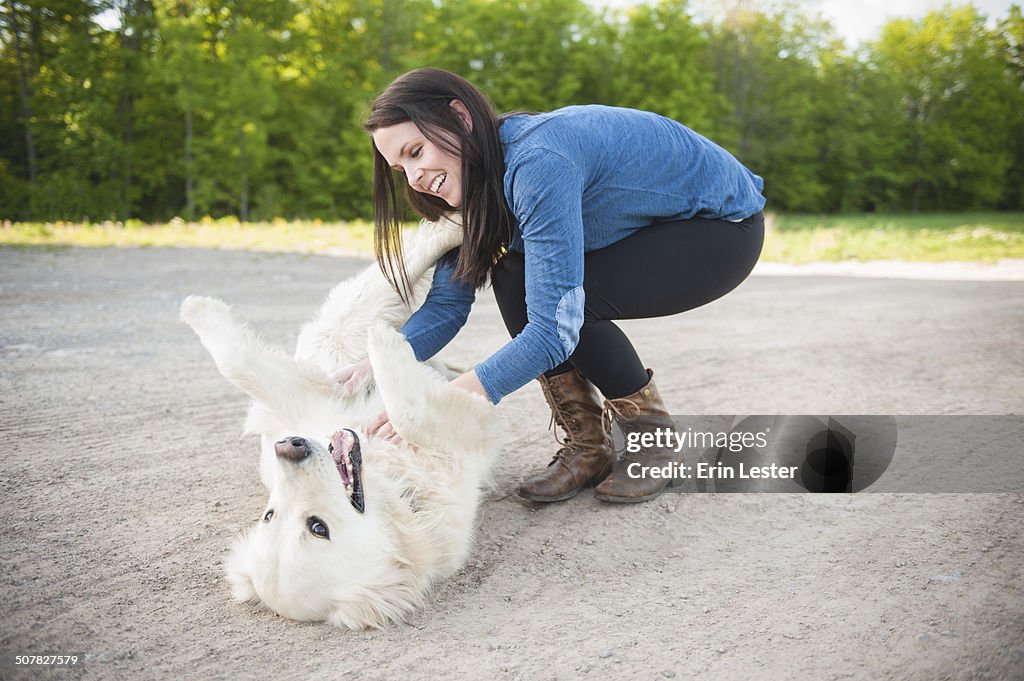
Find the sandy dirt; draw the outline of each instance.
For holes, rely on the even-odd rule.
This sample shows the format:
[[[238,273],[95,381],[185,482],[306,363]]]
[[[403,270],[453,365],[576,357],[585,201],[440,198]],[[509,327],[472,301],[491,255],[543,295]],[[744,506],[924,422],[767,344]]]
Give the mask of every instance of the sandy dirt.
[[[636,679],[1024,679],[1024,494],[669,494],[647,504],[621,507],[597,502],[589,492],[562,504],[534,508],[514,496],[518,481],[547,462],[555,447],[539,388],[530,384],[500,405],[507,438],[492,491],[481,508],[476,546],[465,568],[437,588],[426,607],[404,625],[360,633],[295,622],[231,601],[220,567],[232,536],[260,515],[265,497],[256,472],[256,440],[239,437],[247,400],[221,377],[189,328],[177,321],[178,302],[191,292],[221,297],[274,342],[291,346],[298,326],[314,312],[330,286],[367,265],[358,259],[175,249],[0,249],[0,512],[0,648],[3,678],[170,679]],[[699,310],[669,319],[625,324],[676,414],[1021,414],[1024,401],[1024,283],[817,276],[754,276],[730,296]],[[496,307],[486,291],[446,358],[470,365],[506,341]],[[74,669],[17,669],[13,655],[84,653]]]

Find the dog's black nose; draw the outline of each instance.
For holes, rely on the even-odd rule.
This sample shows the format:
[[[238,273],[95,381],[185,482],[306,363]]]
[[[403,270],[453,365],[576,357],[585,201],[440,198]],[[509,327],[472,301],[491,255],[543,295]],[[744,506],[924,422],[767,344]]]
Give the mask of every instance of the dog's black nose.
[[[299,462],[306,458],[310,453],[307,441],[303,438],[299,437],[287,437],[275,443],[275,453],[280,457],[293,462]]]

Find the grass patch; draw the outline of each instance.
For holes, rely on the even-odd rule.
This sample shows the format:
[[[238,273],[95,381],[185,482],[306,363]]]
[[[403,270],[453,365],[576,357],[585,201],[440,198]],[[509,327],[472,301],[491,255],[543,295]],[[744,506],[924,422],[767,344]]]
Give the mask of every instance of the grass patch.
[[[927,214],[826,216],[769,214],[763,261],[800,264],[811,262],[857,260],[956,261],[994,262],[1006,258],[1024,258],[1024,213],[931,213]],[[15,246],[81,246],[218,248],[286,252],[345,254],[371,256],[373,251],[373,226],[365,221],[334,222],[278,220],[266,223],[240,223],[234,219],[206,219],[192,223],[176,220],[166,224],[148,225],[136,221],[87,224],[63,223],[4,223],[0,230],[0,244]]]
[[[886,215],[866,214],[843,216],[769,215],[763,261],[797,263],[854,260],[955,261],[995,262],[1005,258],[1024,258],[1024,213],[942,213]]]
[[[5,223],[0,230],[0,244],[16,246],[148,247],[174,247],[217,248],[260,251],[373,255],[373,224],[362,221],[331,223],[319,221],[277,221],[266,223],[241,223],[234,219],[206,220],[192,223],[177,220],[167,224],[149,225],[134,221],[87,224],[69,223]]]

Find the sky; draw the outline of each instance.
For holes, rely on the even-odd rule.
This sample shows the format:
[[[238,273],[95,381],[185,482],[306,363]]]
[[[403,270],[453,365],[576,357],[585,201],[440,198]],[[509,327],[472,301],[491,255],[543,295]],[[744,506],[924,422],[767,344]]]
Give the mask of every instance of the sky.
[[[921,18],[931,11],[942,8],[946,4],[957,6],[972,3],[992,20],[1007,17],[1011,4],[1024,4],[1024,0],[1019,0],[1015,3],[1010,0],[796,0],[811,13],[817,11],[832,24],[850,48],[866,40],[874,39],[882,25],[892,18]],[[636,4],[644,0],[587,0],[594,6],[623,7]],[[107,12],[99,17],[100,24],[108,28],[116,27],[118,19],[115,12]],[[699,6],[703,2],[716,6],[715,0],[691,0],[691,7]]]
[[[820,12],[822,16],[830,22],[850,48],[862,42],[876,38],[881,27],[889,20],[895,18],[920,19],[933,10],[940,9],[947,4],[957,6],[972,4],[991,19],[1007,17],[1012,0],[924,0],[797,0],[809,13]],[[637,4],[643,0],[589,0],[590,4],[597,6],[622,7]],[[703,4],[718,5],[714,0],[691,0],[691,7],[698,8]],[[1015,4],[1024,4],[1021,0]]]
[[[850,46],[875,38],[882,25],[892,18],[921,18],[931,11],[941,8],[947,4],[959,5],[972,4],[991,18],[1003,18],[1007,16],[1012,3],[1007,0],[975,0],[971,3],[963,2],[948,3],[947,0],[809,0],[807,4],[809,8],[817,8],[830,22]]]

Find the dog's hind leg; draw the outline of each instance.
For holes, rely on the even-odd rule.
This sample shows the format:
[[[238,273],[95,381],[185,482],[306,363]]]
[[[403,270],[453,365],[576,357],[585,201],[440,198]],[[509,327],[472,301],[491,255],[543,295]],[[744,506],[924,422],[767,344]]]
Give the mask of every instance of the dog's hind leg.
[[[380,322],[398,329],[408,318],[415,308],[402,301],[378,267],[372,265],[356,276],[340,283],[333,288],[314,319],[302,327],[296,345],[295,358],[318,367],[328,374],[366,358],[366,332]],[[445,216],[435,222],[422,221],[416,235],[406,246],[403,254],[405,270],[414,289],[414,298],[418,300],[425,294],[427,282],[424,277],[441,256],[461,243],[462,233],[461,224]]]
[[[294,359],[317,366],[327,374],[366,358],[366,330],[378,321],[398,327],[411,313],[411,308],[401,300],[377,268],[371,266],[356,276],[340,283],[333,288],[314,319],[303,325],[299,332]]]
[[[438,452],[469,453],[487,453],[495,451],[497,438],[497,421],[494,407],[484,398],[453,386],[434,369],[416,361],[411,347],[399,332],[379,325],[369,332],[369,356],[382,400],[396,432],[409,443]]]
[[[443,216],[435,222],[421,221],[415,238],[409,246],[405,258],[405,268],[411,282],[416,282],[436,263],[439,258],[449,251],[461,245],[463,228],[460,219],[457,215],[452,217]]]
[[[280,350],[267,346],[242,322],[235,317],[228,306],[220,300],[199,296],[190,296],[181,303],[180,318],[194,330],[214,360],[220,373],[232,383],[258,401],[284,414],[300,416],[305,407],[308,397],[329,390],[326,380],[322,383],[314,381],[302,371],[293,359]]]

